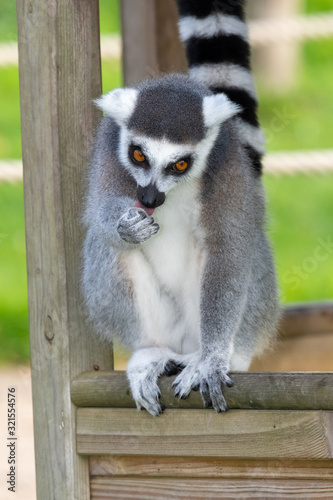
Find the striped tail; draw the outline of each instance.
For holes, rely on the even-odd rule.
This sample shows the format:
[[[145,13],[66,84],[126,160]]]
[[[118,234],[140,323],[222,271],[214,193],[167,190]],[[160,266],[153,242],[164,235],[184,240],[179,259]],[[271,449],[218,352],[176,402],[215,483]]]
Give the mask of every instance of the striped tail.
[[[263,132],[259,126],[257,115],[258,101],[250,65],[250,49],[247,26],[244,11],[244,0],[177,0],[179,12],[179,26],[180,36],[185,45],[188,59],[191,77],[207,84],[214,93],[223,92],[234,102],[240,105],[243,111],[238,115],[237,122],[240,138],[247,150],[256,174],[261,174],[265,140]]]

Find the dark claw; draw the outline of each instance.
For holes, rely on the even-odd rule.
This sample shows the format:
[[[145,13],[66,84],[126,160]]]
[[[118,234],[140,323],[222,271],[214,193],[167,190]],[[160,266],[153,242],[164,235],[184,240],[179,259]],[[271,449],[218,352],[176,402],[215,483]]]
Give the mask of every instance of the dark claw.
[[[230,388],[234,386],[234,382],[230,379],[225,383],[226,386]]]
[[[208,385],[206,382],[201,382],[200,386],[200,390],[203,400],[205,409],[206,408],[208,408],[212,406],[212,402],[210,396]]]
[[[159,413],[162,414],[166,408],[164,404],[160,403],[160,408]]]
[[[229,409],[228,405],[224,402],[223,406],[220,406],[220,405],[216,407],[215,405],[214,408],[215,409],[217,413],[221,413],[222,412],[224,413],[228,411]]]
[[[175,381],[172,383],[172,387],[175,391],[176,393],[179,383]]]
[[[211,408],[213,406],[212,403],[211,399],[209,398],[206,399],[205,397],[204,402],[204,407],[207,408]]]
[[[197,392],[199,389],[200,385],[198,384],[196,385],[193,387],[192,386],[192,391]]]
[[[168,376],[170,376],[178,374],[183,368],[183,366],[173,361],[169,361],[166,365],[164,371],[162,375],[170,377]]]

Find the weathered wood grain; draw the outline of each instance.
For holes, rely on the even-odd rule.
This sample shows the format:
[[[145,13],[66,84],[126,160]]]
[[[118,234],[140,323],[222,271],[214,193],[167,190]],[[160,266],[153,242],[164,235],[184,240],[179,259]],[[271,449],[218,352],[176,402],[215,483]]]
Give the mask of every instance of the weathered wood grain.
[[[123,0],[121,4],[122,20],[122,33],[123,49],[122,53],[124,81],[125,85],[130,85],[144,79],[160,74],[161,72],[182,71],[187,68],[184,48],[179,40],[177,24],[178,14],[175,0]]]
[[[333,480],[333,469],[332,462],[328,460],[299,460],[245,460],[190,457],[191,459],[180,457],[144,456],[117,455],[113,456],[103,455],[92,455],[89,461],[90,476],[114,476],[171,477],[217,478],[240,479],[268,479],[329,480]]]
[[[92,333],[85,319],[79,290],[80,272],[80,258],[83,234],[80,218],[87,156],[98,114],[93,108],[92,99],[101,93],[101,80],[99,42],[98,0],[36,0],[32,1],[18,0],[17,5],[21,112],[24,182],[31,355],[38,499],[86,500],[90,498],[88,476],[88,461],[75,454],[75,411],[70,399],[70,380],[84,370],[92,369],[95,363],[103,369],[112,369],[111,349],[106,350]]]
[[[175,0],[155,0],[156,29],[157,31],[157,43],[156,47],[159,72],[163,73],[168,72],[183,72],[187,71],[188,65],[185,52],[185,49],[179,37],[178,26],[178,10]]]
[[[153,417],[147,413],[131,409],[99,408],[77,408],[77,453],[91,455],[111,454],[116,455],[155,455],[171,456],[270,459],[312,459],[319,460],[332,458],[331,412],[309,411],[278,411],[232,410],[224,414],[218,414],[211,410],[167,410],[160,418]]]
[[[296,371],[319,372],[333,372],[333,331],[322,333],[318,332],[306,335],[294,335],[287,337],[283,337],[275,344],[273,349],[262,357],[258,357],[253,360],[250,367],[250,371],[259,372],[265,371],[282,372]]]
[[[326,301],[324,302],[318,302],[298,304],[292,304],[283,308],[283,318],[279,328],[282,338],[297,335],[306,335],[327,332],[333,332],[333,301]]]
[[[172,499],[201,500],[216,499],[220,500],[249,499],[265,499],[269,498],[280,499],[293,499],[308,500],[329,499],[333,498],[333,481],[301,481],[268,479],[258,480],[221,480],[172,478],[126,478],[96,477],[91,480],[91,500],[99,500],[114,499],[131,500],[135,498],[142,500],[168,500]]]
[[[235,372],[231,376],[235,383],[233,387],[224,389],[225,398],[230,408],[245,409],[275,409],[298,410],[333,410],[333,372],[304,373],[294,372],[285,373],[263,372]],[[78,406],[93,407],[111,407],[134,408],[135,404],[131,396],[125,372],[98,372],[82,373],[72,381],[71,388],[72,401]],[[161,401],[169,408],[202,408],[202,399],[199,392],[192,392],[187,400],[183,400],[175,398],[171,387],[174,377],[162,377],[159,383],[162,393]]]

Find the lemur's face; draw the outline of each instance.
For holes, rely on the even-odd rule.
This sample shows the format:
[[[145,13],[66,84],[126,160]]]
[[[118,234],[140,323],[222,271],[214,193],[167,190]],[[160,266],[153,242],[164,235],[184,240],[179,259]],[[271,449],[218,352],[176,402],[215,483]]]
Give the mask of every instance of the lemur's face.
[[[168,192],[180,182],[186,182],[189,178],[199,177],[208,154],[216,137],[216,133],[207,133],[203,140],[197,143],[176,143],[169,140],[165,137],[159,139],[137,134],[123,126],[120,133],[119,156],[123,165],[130,174],[136,180],[138,201],[148,208],[156,208],[163,203]]]
[[[128,172],[135,178],[138,187],[137,189],[138,201],[148,208],[155,208],[161,205],[164,201],[167,193],[180,182],[192,175],[196,165],[197,155],[197,150],[196,145],[190,144],[182,144],[174,143],[165,138],[158,139],[136,134],[124,127],[121,128],[120,136],[119,155],[122,163]]]
[[[145,207],[153,209],[163,204],[168,192],[178,184],[200,176],[218,133],[222,122],[239,112],[239,108],[223,94],[213,95],[200,95],[191,82],[189,89],[184,85],[185,77],[173,80],[166,76],[164,87],[159,78],[157,87],[153,82],[143,90],[131,89],[117,89],[102,97],[97,103],[104,111],[115,119],[120,127],[120,136],[118,154],[121,163],[127,171],[136,181],[138,202]]]

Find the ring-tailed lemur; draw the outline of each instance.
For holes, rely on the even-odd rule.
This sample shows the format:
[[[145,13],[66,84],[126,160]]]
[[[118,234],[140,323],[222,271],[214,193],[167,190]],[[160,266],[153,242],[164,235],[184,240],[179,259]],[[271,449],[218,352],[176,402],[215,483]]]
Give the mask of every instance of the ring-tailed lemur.
[[[110,341],[114,336],[134,351],[126,370],[136,406],[157,415],[164,409],[159,401],[158,377],[176,367],[183,368],[174,381],[175,396],[187,397],[192,389],[200,388],[205,406],[224,412],[227,408],[220,385],[232,386],[229,370],[247,370],[253,356],[263,351],[274,338],[279,314],[274,268],[270,248],[265,235],[265,198],[260,177],[263,137],[256,117],[257,99],[249,64],[249,46],[242,0],[178,0],[180,35],[186,46],[190,69],[189,76],[175,74],[147,81],[129,88],[115,90],[101,97],[97,104],[106,112],[98,130],[90,166],[89,189],[84,219],[88,229],[84,249],[83,290],[86,304],[97,331]]]

